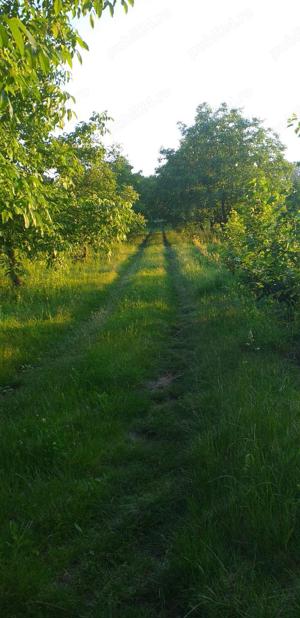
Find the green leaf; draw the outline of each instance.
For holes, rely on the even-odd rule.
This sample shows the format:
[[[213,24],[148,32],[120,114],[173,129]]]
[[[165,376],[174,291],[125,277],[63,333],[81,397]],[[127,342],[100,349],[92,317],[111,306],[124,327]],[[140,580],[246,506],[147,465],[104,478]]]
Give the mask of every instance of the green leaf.
[[[39,64],[43,72],[46,73],[49,71],[50,67],[49,59],[48,58],[44,53],[40,51],[38,55],[38,58]]]
[[[68,49],[63,49],[61,53],[63,60],[69,64],[70,68],[72,68],[72,56]]]
[[[1,47],[9,45],[8,44],[8,36],[6,30],[2,24],[0,24],[0,45]]]
[[[59,24],[55,22],[54,22],[51,27],[52,32],[54,37],[57,38],[60,32]]]
[[[78,35],[77,34],[76,39],[77,43],[81,46],[80,47],[86,50],[89,50],[89,48],[86,42]]]
[[[94,24],[94,19],[92,13],[91,13],[89,18],[90,20],[91,27],[94,28],[95,22]]]
[[[15,17],[8,19],[7,22],[19,51],[22,56],[24,55],[24,42],[22,34],[20,31],[19,26],[19,20]]]
[[[62,8],[62,4],[61,0],[54,0],[54,4],[53,6],[55,15],[59,15],[59,12],[60,14]]]
[[[30,225],[30,221],[27,213],[24,212],[23,214],[24,224],[26,229],[28,229]]]
[[[12,104],[9,98],[8,99],[8,109],[10,118],[12,118],[14,112]]]
[[[96,0],[95,5],[95,10],[98,17],[100,18],[103,10],[103,0]]]
[[[36,41],[32,34],[30,32],[22,22],[21,20],[18,20],[18,24],[20,29],[23,31],[29,42],[34,49],[36,49],[37,45]]]
[[[80,63],[81,65],[83,61],[82,58],[82,57],[79,51],[77,50],[76,49],[76,54],[78,59]]]
[[[12,213],[9,211],[5,210],[1,212],[2,223],[5,223],[11,219],[12,219]]]
[[[8,98],[6,92],[2,90],[0,93],[0,111],[2,108],[2,110],[6,108],[8,104]]]

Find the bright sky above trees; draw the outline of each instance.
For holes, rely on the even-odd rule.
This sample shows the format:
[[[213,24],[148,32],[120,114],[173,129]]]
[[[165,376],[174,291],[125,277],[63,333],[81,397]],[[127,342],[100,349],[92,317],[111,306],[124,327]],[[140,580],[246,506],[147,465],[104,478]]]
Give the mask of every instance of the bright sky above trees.
[[[93,31],[87,23],[82,23],[79,29],[90,46],[90,53],[85,53],[83,66],[75,67],[72,88],[77,100],[76,109],[79,119],[86,119],[93,110],[101,111],[107,109],[115,119],[112,129],[113,140],[122,143],[134,166],[149,174],[155,167],[160,146],[176,146],[179,133],[176,127],[176,121],[193,122],[196,106],[205,100],[214,106],[225,100],[230,105],[244,107],[246,114],[258,116],[279,133],[282,140],[288,147],[287,155],[290,160],[300,160],[300,142],[291,129],[287,129],[287,120],[293,112],[300,113],[300,98],[298,80],[300,48],[300,5],[298,0],[275,1],[271,0],[209,0],[190,0],[184,3],[180,0],[136,0],[135,6],[126,16],[120,8],[113,20],[107,15],[95,24]]]

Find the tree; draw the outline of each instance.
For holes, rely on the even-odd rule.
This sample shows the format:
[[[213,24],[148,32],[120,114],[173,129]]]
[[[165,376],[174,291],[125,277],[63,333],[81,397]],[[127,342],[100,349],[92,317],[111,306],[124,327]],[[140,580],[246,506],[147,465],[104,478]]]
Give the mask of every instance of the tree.
[[[49,183],[47,179],[49,167],[49,156],[48,151],[51,132],[57,127],[63,125],[65,116],[71,117],[70,103],[72,99],[65,88],[70,76],[70,69],[75,55],[81,60],[79,47],[88,48],[74,27],[74,18],[89,14],[92,26],[95,17],[99,17],[106,8],[113,14],[115,6],[120,2],[127,11],[129,4],[133,6],[133,0],[63,0],[3,0],[0,10],[0,71],[1,77],[0,98],[0,186],[2,190],[0,201],[0,251],[11,279],[17,286],[20,282],[17,252],[20,246],[31,251],[32,238],[40,237],[42,232],[49,229],[51,222],[48,197]]]
[[[96,249],[100,249],[109,254],[113,244],[125,239],[132,226],[143,223],[143,219],[136,216],[132,208],[138,197],[132,186],[124,183],[130,180],[130,176],[122,178],[125,182],[120,182],[120,166],[112,165],[110,159],[111,153],[107,153],[100,139],[106,131],[107,115],[94,113],[88,122],[79,123],[73,132],[63,136],[60,141],[74,151],[81,168],[81,173],[74,178],[72,194],[68,193],[65,211],[59,213],[60,225],[63,237],[67,239],[71,245],[84,248],[83,254],[86,255],[88,245]]]
[[[139,195],[139,199],[135,207],[136,211],[142,214],[151,222],[156,221],[160,216],[160,206],[157,200],[159,195],[157,188],[157,176],[153,175],[146,177],[141,172],[135,173],[135,188]]]
[[[72,132],[53,139],[48,149],[56,154],[52,159],[51,175],[48,179],[49,190],[48,197],[51,210],[52,224],[40,238],[36,235],[36,247],[38,251],[56,259],[61,252],[71,251],[83,259],[87,256],[88,248],[104,251],[107,255],[111,252],[113,245],[125,239],[132,228],[143,227],[145,221],[133,211],[133,205],[138,196],[132,187],[125,185],[119,186],[117,175],[109,163],[107,153],[101,140],[105,133],[108,119],[107,114],[94,113],[88,122],[80,122]]]
[[[133,172],[133,167],[127,158],[123,153],[120,145],[114,145],[107,151],[106,159],[112,171],[114,172],[118,187],[121,188],[128,185],[135,186],[136,182],[135,177],[136,176]]]
[[[82,39],[74,26],[74,19],[89,14],[92,27],[94,26],[94,18],[99,18],[107,8],[113,16],[116,5],[121,3],[127,13],[129,5],[133,6],[135,0],[43,0],[3,0],[0,9],[0,38],[1,100],[2,110],[8,109],[12,115],[13,109],[14,97],[19,94],[25,99],[29,88],[37,95],[41,80],[41,72],[45,76],[53,76],[53,72],[57,68],[67,64],[71,67],[73,58],[76,53],[80,60],[78,46],[88,49],[87,45]],[[66,74],[62,72],[62,81],[66,79]],[[63,95],[63,102],[69,96]]]
[[[232,209],[248,192],[252,181],[262,173],[270,180],[270,190],[276,191],[278,187],[287,192],[290,184],[291,167],[284,159],[283,148],[275,134],[263,127],[259,120],[244,118],[240,110],[230,109],[223,103],[215,112],[205,103],[198,107],[194,125],[188,127],[182,124],[178,125],[182,134],[179,150],[162,150],[163,164],[158,171],[158,189],[161,195],[162,209],[174,221],[194,220],[203,223],[206,219],[213,225],[217,223],[225,224]]]
[[[299,200],[300,190],[298,170],[284,159],[284,149],[277,136],[270,129],[266,129],[258,119],[246,119],[238,109],[230,109],[224,103],[215,111],[205,103],[198,107],[195,122],[190,128],[180,123],[181,139],[178,150],[162,150],[162,164],[157,173],[156,202],[158,210],[164,217],[176,224],[195,223],[202,225],[207,221],[218,228],[224,241],[224,257],[232,271],[238,271],[259,295],[271,294],[282,300],[294,301],[300,294],[300,217]]]
[[[260,297],[270,293],[279,299],[290,302],[296,300],[300,293],[300,272],[299,268],[300,252],[300,210],[298,205],[297,211],[292,212],[287,199],[282,193],[274,194],[267,178],[261,178],[254,185],[251,194],[231,212],[225,228],[225,259],[230,268],[234,271],[239,271],[247,282]]]

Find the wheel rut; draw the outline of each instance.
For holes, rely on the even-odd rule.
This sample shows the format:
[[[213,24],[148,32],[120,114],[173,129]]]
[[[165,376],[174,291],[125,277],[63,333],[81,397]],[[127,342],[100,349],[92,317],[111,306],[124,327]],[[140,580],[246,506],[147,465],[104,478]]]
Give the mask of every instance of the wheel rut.
[[[175,251],[165,231],[162,235],[167,273],[173,292],[174,303],[176,308],[169,330],[168,341],[162,358],[161,371],[156,378],[143,386],[148,390],[152,402],[148,413],[131,428],[128,437],[132,444],[132,448],[137,448],[139,453],[144,452],[143,457],[148,457],[150,465],[156,469],[156,480],[162,487],[168,485],[169,501],[172,505],[172,511],[158,522],[155,528],[144,532],[140,550],[151,557],[154,572],[145,586],[141,597],[135,599],[135,604],[139,603],[143,606],[149,604],[156,606],[157,615],[169,618],[181,618],[183,609],[178,607],[175,600],[170,598],[163,582],[168,581],[169,556],[172,552],[174,535],[184,519],[186,508],[188,482],[185,472],[190,433],[189,434],[190,410],[186,408],[186,391],[191,385],[191,367],[194,352],[193,341],[193,318],[195,307],[180,270],[180,265]],[[153,589],[153,581],[157,580]]]

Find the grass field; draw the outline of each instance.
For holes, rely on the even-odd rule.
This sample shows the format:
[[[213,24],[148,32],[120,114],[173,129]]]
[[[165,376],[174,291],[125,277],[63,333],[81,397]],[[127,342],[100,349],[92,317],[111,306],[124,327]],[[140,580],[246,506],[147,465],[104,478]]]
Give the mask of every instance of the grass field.
[[[179,234],[155,232],[144,240],[123,246],[109,265],[94,260],[85,265],[72,265],[64,276],[59,272],[34,275],[17,300],[3,288],[1,347],[0,553],[0,616],[6,618],[81,618],[296,617],[300,615],[299,555],[300,545],[300,368],[297,362],[297,319],[291,320],[270,303],[259,306],[224,268]]]

